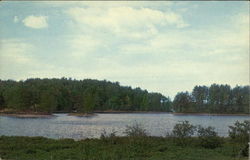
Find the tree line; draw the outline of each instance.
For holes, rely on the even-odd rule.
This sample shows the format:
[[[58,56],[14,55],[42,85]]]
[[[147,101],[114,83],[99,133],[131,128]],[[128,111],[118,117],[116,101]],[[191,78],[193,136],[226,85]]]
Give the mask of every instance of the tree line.
[[[34,79],[28,79],[24,81],[0,80],[0,110],[9,109],[17,111],[46,112],[46,113],[59,112],[78,112],[83,113],[97,111],[164,111],[168,112],[172,111],[177,112],[184,112],[227,113],[249,113],[249,86],[237,86],[232,88],[228,85],[223,85],[213,84],[209,87],[205,86],[195,86],[192,92],[178,92],[172,103],[171,99],[159,93],[149,92],[140,88],[132,88],[128,86],[122,86],[117,82],[103,81],[89,79],[81,80],[77,80],[69,78],[54,79],[42,79],[36,78]]]
[[[74,80],[70,78],[52,79],[41,79],[38,78],[34,79],[28,79],[24,81],[20,81],[6,80],[7,81],[0,80],[0,109],[11,109],[21,111],[46,112],[56,112],[60,111],[67,112],[78,112],[83,113],[95,111],[117,110],[120,111],[170,111],[171,103],[170,99],[159,93],[150,93],[146,90],[138,88],[131,89],[133,88],[126,86],[122,86],[117,82],[111,82],[104,80],[103,81],[87,79],[83,80]]]
[[[195,86],[192,91],[191,93],[187,92],[179,92],[175,97],[173,103],[173,107],[176,112],[193,112],[216,113],[249,113],[249,91],[250,87],[248,86],[237,86],[233,88],[230,87],[230,85],[225,85],[213,84],[209,87],[205,86]]]

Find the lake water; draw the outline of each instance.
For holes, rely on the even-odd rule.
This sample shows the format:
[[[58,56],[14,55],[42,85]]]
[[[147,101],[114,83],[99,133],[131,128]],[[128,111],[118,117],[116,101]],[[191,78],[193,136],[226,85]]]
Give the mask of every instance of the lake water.
[[[109,133],[113,130],[118,135],[123,136],[123,133],[127,125],[131,125],[136,122],[141,123],[151,135],[156,136],[162,136],[166,135],[166,133],[171,131],[174,125],[180,121],[187,120],[194,125],[211,126],[215,127],[217,132],[221,136],[228,136],[228,126],[233,124],[237,120],[242,121],[249,120],[250,116],[217,116],[195,115],[175,115],[167,113],[154,113],[156,114],[148,113],[123,113],[121,114],[98,114],[92,117],[83,117],[69,116],[66,114],[55,114],[55,116],[51,118],[16,118],[12,117],[0,116],[0,135],[15,136],[42,136],[52,138],[72,138],[76,139],[91,138],[99,138],[104,129]]]

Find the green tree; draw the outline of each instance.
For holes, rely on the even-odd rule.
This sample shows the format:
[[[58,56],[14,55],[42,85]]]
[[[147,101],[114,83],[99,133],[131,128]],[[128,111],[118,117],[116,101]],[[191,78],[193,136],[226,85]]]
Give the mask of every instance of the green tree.
[[[45,90],[47,91],[43,91],[41,94],[39,108],[40,111],[44,111],[50,113],[54,111],[55,111],[55,108],[56,110],[58,104],[57,101],[55,94],[50,90]]]
[[[192,105],[192,99],[191,95],[187,92],[179,92],[175,97],[173,103],[174,110],[177,112],[187,112],[191,111]]]
[[[30,109],[31,105],[32,107],[33,98],[31,92],[27,86],[26,87],[23,83],[19,83],[21,84],[14,86],[7,91],[6,94],[6,98],[7,106],[16,110],[23,111]]]
[[[96,94],[94,90],[93,89],[89,89],[91,90],[85,92],[82,96],[82,101],[80,107],[78,109],[79,112],[86,113],[92,112],[95,106],[96,100]]]
[[[205,105],[207,104],[209,92],[208,91],[208,87],[204,86],[195,86],[192,92],[192,94],[196,107],[196,111],[200,111],[198,112],[204,111],[206,106]]]
[[[217,112],[220,105],[220,86],[216,84],[212,84],[209,89],[209,95],[208,99],[210,107],[209,105],[209,111],[212,112]]]

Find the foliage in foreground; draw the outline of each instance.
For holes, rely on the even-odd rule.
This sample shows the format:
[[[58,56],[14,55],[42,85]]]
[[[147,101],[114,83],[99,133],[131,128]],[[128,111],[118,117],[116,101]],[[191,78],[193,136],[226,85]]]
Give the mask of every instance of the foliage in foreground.
[[[181,121],[175,125],[172,132],[166,136],[170,137],[174,137],[175,143],[181,146],[185,146],[189,144],[193,140],[190,138],[195,136],[198,137],[199,145],[201,147],[213,149],[221,146],[224,142],[222,138],[220,138],[215,130],[215,128],[210,126],[206,127],[206,128],[199,125],[195,126],[189,123],[189,121]],[[242,143],[245,147],[241,154],[244,155],[248,155],[248,151],[245,151],[248,149],[248,145],[250,133],[250,120],[246,120],[243,122],[236,121],[234,125],[233,126],[229,126],[229,131],[228,131],[230,139],[231,140],[229,141]]]
[[[210,126],[206,128],[201,126],[198,126],[197,129],[197,135],[199,140],[200,146],[205,147],[203,148],[208,148],[213,149],[219,147],[221,147],[223,143],[223,139],[220,138],[215,131],[215,128]]]
[[[104,139],[87,139],[79,141],[75,141],[71,139],[64,139],[56,140],[39,137],[10,137],[2,136],[0,139],[0,152],[1,158],[11,160],[64,160],[125,160],[129,159],[140,160],[159,160],[163,159],[168,160],[233,160],[246,160],[247,158],[241,157],[239,154],[243,146],[241,143],[231,142],[227,139],[225,139],[225,143],[220,147],[215,149],[208,149],[197,146],[199,142],[197,138],[191,138],[192,140],[188,146],[179,146],[174,143],[171,138],[155,137],[142,137],[138,138],[130,137],[111,137]]]
[[[166,136],[171,137],[173,137],[176,144],[182,146],[186,146],[190,144],[192,140],[192,138],[190,138],[195,136],[198,137],[198,145],[201,147],[213,149],[219,147],[223,144],[223,139],[219,137],[215,131],[215,128],[214,128],[210,126],[206,128],[199,125],[197,126],[195,126],[189,123],[189,121],[181,121],[175,125],[172,132]]]
[[[115,131],[108,133],[104,130],[101,135],[100,139],[88,139],[77,141],[72,140],[74,139],[61,139],[57,140],[40,137],[10,137],[4,136],[0,137],[0,157],[5,159],[12,160],[60,160],[64,159],[73,160],[124,160],[128,159],[143,160],[159,160],[163,159],[168,160],[230,160],[246,160],[248,155],[248,146],[246,146],[246,141],[235,141],[233,137],[224,138],[222,137],[218,137],[213,127],[209,127],[205,128],[201,126],[195,126],[186,121],[184,121],[176,124],[171,135],[166,137],[153,137],[148,134],[142,124],[138,123],[126,127],[125,133],[126,137],[117,137]],[[243,122],[236,122],[235,125],[230,127],[237,131],[240,130],[244,132],[236,132],[235,135],[241,135],[245,138],[245,134],[249,132],[248,121]],[[196,133],[196,137],[192,136]]]
[[[233,140],[235,141],[246,142],[250,141],[249,137],[250,135],[250,120],[246,120],[243,122],[236,121],[234,125],[233,126],[229,126],[229,135],[232,139]]]
[[[135,122],[134,124],[130,126],[128,125],[127,125],[124,133],[128,136],[133,137],[144,137],[148,136],[148,134],[146,130],[141,123]]]

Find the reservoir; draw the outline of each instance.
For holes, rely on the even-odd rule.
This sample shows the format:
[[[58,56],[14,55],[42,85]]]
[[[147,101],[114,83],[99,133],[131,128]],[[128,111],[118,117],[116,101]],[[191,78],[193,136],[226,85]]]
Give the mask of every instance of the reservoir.
[[[180,121],[186,120],[195,125],[201,125],[205,127],[210,126],[214,127],[219,136],[228,136],[229,125],[233,125],[237,120],[240,121],[249,120],[250,116],[224,115],[176,115],[168,113],[119,113],[121,114],[113,113],[99,113],[94,116],[90,117],[85,117],[69,116],[66,114],[54,114],[54,116],[50,118],[19,118],[3,116],[0,116],[0,135],[13,136],[40,136],[57,139],[62,138],[84,139],[87,138],[99,138],[102,132],[106,131],[106,133],[116,132],[116,135],[120,136],[124,136],[124,132],[127,125],[131,125],[135,123],[140,123],[147,131],[150,135],[155,136],[164,136],[173,129],[173,126]]]

